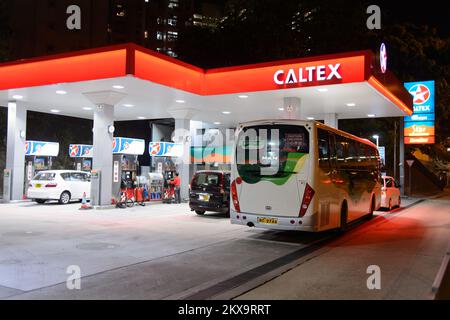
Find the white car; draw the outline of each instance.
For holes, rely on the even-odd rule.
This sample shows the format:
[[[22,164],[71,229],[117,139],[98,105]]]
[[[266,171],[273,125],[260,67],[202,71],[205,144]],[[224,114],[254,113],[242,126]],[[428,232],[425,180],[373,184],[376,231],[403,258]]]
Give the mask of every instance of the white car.
[[[385,176],[383,178],[382,176],[383,182],[382,188],[381,207],[389,209],[390,212],[395,206],[400,207],[401,205],[401,195],[400,190],[393,177]]]
[[[57,171],[43,171],[38,173],[28,185],[27,198],[32,200],[40,204],[42,204],[50,200],[57,200],[61,204],[68,204],[72,200],[82,200],[84,195],[86,195],[86,199],[90,199],[90,186],[91,177],[90,173],[78,171],[67,171],[59,170]]]

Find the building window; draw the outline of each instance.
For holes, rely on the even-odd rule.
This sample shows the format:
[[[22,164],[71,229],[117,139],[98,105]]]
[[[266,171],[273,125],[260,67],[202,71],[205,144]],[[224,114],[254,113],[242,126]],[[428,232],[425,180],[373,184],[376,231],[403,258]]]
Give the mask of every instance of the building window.
[[[170,31],[168,31],[167,36],[168,41],[176,41],[178,37],[178,32]]]
[[[119,17],[125,17],[126,15],[126,11],[123,5],[121,4],[117,4],[116,7],[116,16]]]
[[[173,50],[169,48],[167,51],[167,55],[170,55],[168,56],[175,58],[179,56],[173,51],[171,51]]]
[[[175,26],[177,25],[177,16],[173,16],[173,17],[168,19],[168,25]]]
[[[174,9],[172,8],[177,8],[179,5],[179,1],[177,0],[170,0],[168,6],[169,8]]]

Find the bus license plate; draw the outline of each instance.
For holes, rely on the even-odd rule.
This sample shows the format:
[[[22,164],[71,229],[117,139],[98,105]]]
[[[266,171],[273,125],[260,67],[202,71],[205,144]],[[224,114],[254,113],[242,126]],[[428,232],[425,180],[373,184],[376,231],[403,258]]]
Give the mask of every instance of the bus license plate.
[[[209,202],[210,200],[210,195],[199,195],[199,200],[206,202]]]
[[[278,219],[272,218],[258,218],[258,223],[273,225],[277,225],[278,223]]]

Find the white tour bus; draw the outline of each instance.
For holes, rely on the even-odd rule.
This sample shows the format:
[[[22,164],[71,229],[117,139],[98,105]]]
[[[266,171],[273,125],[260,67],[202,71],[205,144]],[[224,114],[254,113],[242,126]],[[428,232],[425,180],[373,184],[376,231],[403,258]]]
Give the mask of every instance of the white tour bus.
[[[375,145],[369,141],[314,121],[284,120],[269,120],[240,124],[236,134],[236,145],[232,169],[231,190],[231,223],[255,227],[282,230],[293,230],[317,232],[333,229],[345,230],[348,223],[365,216],[372,217],[374,211],[379,209],[381,202],[380,156]]]

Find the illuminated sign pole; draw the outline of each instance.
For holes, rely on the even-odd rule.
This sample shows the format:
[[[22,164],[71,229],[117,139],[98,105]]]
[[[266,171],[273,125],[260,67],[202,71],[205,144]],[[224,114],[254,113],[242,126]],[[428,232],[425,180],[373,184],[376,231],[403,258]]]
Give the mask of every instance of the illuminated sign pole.
[[[401,123],[403,123],[403,132],[401,129],[400,152],[400,180],[402,195],[404,195],[406,191],[404,187],[405,181],[405,145],[424,144],[431,144],[435,143],[435,131],[434,127],[435,115],[435,85],[434,81],[427,81],[423,82],[419,82],[405,83],[404,86],[413,97],[414,112],[412,116],[401,118]]]
[[[413,115],[404,119],[404,141],[406,145],[435,144],[435,81],[425,81],[423,82],[419,82],[405,83],[405,87],[413,97],[414,111]]]

